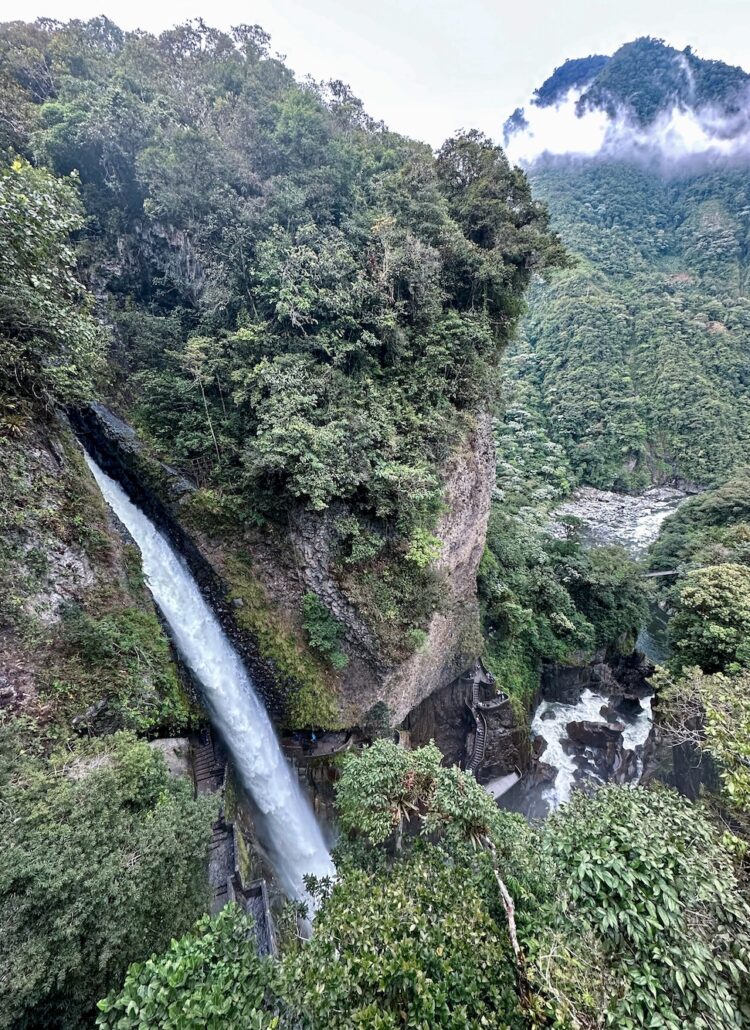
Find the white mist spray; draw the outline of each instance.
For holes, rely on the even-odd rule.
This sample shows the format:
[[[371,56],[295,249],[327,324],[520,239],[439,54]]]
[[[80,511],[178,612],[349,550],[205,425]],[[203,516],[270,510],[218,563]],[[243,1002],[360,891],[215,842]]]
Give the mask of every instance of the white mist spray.
[[[203,597],[192,575],[166,538],[130,500],[122,488],[86,454],[86,460],[105,499],[138,545],[148,586],[171,631],[177,649],[202,686],[203,699],[211,720],[227,747],[238,776],[259,810],[259,831],[280,881],[290,897],[305,898],[303,877],[309,873],[320,877],[334,875],[334,867],[313,812],[283,755],[266,710],[256,694],[244,666]]]

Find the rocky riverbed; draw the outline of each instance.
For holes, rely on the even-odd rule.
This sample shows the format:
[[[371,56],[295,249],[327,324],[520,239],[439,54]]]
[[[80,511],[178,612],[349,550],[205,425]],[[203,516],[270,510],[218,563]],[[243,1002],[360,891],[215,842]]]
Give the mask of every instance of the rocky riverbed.
[[[687,491],[671,487],[654,487],[639,495],[622,494],[589,487],[581,487],[574,492],[570,500],[559,506],[553,514],[555,519],[551,527],[553,534],[561,536],[565,534],[565,525],[558,520],[564,516],[571,516],[581,520],[584,538],[594,545],[621,544],[633,558],[641,558],[658,535],[662,523],[688,495]]]
[[[500,804],[539,819],[570,798],[573,788],[610,782],[636,783],[642,774],[644,753],[652,726],[650,690],[647,681],[653,662],[664,660],[665,615],[654,605],[648,624],[642,628],[634,654],[607,664],[602,657],[586,666],[549,666],[542,672],[542,698],[534,714],[531,727],[533,753],[536,759],[528,773],[502,797]],[[550,531],[559,536],[566,534],[565,516],[580,519],[583,538],[591,545],[622,545],[633,559],[641,559],[658,534],[662,523],[688,495],[688,491],[670,487],[655,487],[636,497],[583,486],[555,510]]]

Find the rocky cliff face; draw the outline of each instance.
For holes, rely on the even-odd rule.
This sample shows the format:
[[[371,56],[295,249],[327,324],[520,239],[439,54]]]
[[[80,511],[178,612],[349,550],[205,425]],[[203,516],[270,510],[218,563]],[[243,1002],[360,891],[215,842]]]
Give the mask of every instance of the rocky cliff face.
[[[49,413],[30,410],[12,433],[0,434],[0,613],[0,707],[8,713],[24,714],[53,735],[73,730],[96,734],[126,727],[148,732],[185,727],[195,713],[183,689],[170,646],[142,581],[138,552],[108,512],[67,423]]]
[[[445,512],[437,533],[443,543],[443,552],[439,564],[445,583],[443,610],[431,619],[426,644],[412,658],[390,671],[384,685],[396,722],[400,722],[413,707],[436,690],[450,683],[473,662],[482,649],[476,586],[477,572],[484,548],[492,493],[495,482],[495,457],[491,419],[487,414],[477,420],[475,430],[452,459],[445,473]]]
[[[336,572],[334,513],[289,512],[288,531],[244,529],[226,536],[198,523],[191,514],[191,486],[182,476],[155,461],[140,444],[130,428],[98,405],[80,414],[76,422],[111,470],[119,462],[120,474],[152,516],[181,537],[177,541],[211,598],[231,635],[246,657],[271,709],[288,725],[353,725],[362,721],[367,711],[380,701],[388,706],[392,724],[398,724],[421,700],[450,683],[472,663],[482,647],[475,579],[483,550],[495,472],[494,451],[490,416],[482,415],[444,470],[445,510],[436,532],[443,543],[438,569],[443,587],[440,610],[431,617],[423,645],[407,659],[389,659]],[[345,629],[341,647],[349,661],[340,673],[328,668],[307,649],[299,613],[303,596],[313,591]]]
[[[321,518],[304,514],[292,523],[291,539],[296,555],[298,576],[305,589],[314,591],[346,629],[346,649],[350,662],[339,684],[341,710],[345,722],[354,723],[377,702],[384,701],[390,709],[392,724],[398,725],[422,700],[451,683],[470,666],[482,649],[476,586],[477,569],[483,552],[495,475],[495,458],[490,417],[483,415],[477,421],[476,426],[444,471],[445,509],[436,533],[444,545],[437,566],[444,589],[440,609],[430,620],[425,643],[411,657],[396,663],[385,659],[374,635],[348,597],[334,572],[332,516]]]
[[[551,663],[543,666],[541,672],[541,696],[544,700],[574,705],[579,702],[583,693],[586,689],[611,697],[620,697],[630,699],[641,699],[653,693],[649,680],[654,670],[653,664],[638,650],[629,654],[609,656],[602,650],[593,656],[592,660],[577,664]]]

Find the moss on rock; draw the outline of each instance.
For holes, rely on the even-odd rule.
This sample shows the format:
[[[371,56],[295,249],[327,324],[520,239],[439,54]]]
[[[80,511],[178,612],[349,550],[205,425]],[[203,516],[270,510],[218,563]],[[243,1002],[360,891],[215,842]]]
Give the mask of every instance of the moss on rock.
[[[250,561],[236,555],[226,558],[223,571],[238,626],[252,636],[262,657],[272,662],[284,688],[287,701],[284,722],[291,727],[314,726],[329,729],[341,727],[336,698],[336,675],[322,660],[312,655],[299,630],[269,600],[261,582],[254,573]]]

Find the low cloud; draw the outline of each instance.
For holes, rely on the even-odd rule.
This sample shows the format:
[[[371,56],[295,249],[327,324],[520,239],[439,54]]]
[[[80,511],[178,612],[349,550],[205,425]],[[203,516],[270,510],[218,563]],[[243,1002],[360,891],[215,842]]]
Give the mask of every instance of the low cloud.
[[[600,109],[588,109],[579,115],[577,105],[582,91],[573,89],[556,106],[542,107],[531,104],[524,111],[525,127],[510,132],[506,140],[506,151],[511,162],[526,166],[543,157],[609,158],[657,163],[667,170],[687,164],[750,160],[750,97],[739,113],[729,116],[713,108],[693,109],[675,106],[659,115],[649,127],[640,126],[623,108],[612,118]]]

